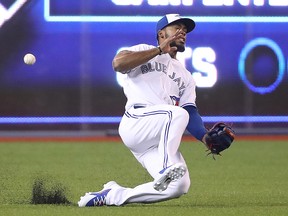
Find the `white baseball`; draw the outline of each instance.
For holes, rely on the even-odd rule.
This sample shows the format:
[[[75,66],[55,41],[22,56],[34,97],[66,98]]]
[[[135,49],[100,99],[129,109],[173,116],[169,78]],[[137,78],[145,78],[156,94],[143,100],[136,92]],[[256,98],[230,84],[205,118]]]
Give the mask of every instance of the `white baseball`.
[[[33,65],[36,61],[36,58],[33,54],[29,53],[24,56],[24,60],[25,64],[29,65]]]

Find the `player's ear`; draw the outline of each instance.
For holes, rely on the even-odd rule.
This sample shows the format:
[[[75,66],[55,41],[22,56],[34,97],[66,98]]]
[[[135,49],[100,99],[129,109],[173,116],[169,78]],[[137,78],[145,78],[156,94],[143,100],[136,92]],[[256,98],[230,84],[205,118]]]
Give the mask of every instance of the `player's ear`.
[[[164,36],[164,32],[165,31],[161,30],[159,31],[158,32],[158,38],[160,38],[164,39],[165,35]]]

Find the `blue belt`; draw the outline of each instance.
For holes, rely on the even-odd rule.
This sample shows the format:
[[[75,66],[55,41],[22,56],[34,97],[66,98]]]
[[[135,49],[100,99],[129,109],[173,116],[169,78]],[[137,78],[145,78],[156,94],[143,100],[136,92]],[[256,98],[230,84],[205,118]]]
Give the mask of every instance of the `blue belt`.
[[[144,105],[134,105],[134,107],[133,105],[134,109],[143,108],[147,107]]]

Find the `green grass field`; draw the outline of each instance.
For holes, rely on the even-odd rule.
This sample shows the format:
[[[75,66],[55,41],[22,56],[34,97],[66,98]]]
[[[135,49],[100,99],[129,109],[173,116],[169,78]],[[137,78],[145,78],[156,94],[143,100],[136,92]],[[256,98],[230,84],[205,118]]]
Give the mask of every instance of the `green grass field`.
[[[135,215],[139,216],[146,215],[191,215],[196,216],[251,215],[288,216],[288,141],[246,141],[236,140],[231,148],[215,161],[210,157],[206,157],[205,149],[203,145],[195,141],[182,143],[181,150],[188,165],[192,181],[192,185],[188,194],[178,199],[154,204],[132,204],[121,207],[108,207],[80,208],[76,205],[80,196],[89,191],[97,191],[102,188],[102,184],[114,179],[123,186],[132,187],[151,180],[150,178],[126,148],[119,142],[34,142],[30,143],[18,142],[0,143],[0,171],[1,175],[0,182],[0,215],[19,215],[23,216],[56,215],[64,216],[69,215]],[[66,190],[67,197],[73,203],[66,205],[31,204],[33,181],[38,178],[46,179],[49,188],[55,185],[62,185]]]

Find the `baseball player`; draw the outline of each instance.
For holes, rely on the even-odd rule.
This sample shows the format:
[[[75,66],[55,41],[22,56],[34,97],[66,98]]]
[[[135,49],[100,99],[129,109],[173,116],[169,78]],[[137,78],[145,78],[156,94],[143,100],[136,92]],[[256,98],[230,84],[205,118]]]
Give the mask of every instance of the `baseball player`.
[[[120,52],[113,58],[113,70],[124,74],[123,90],[127,98],[124,114],[119,126],[119,133],[124,143],[143,167],[147,170],[154,180],[132,188],[122,187],[114,181],[106,183],[102,191],[86,193],[77,204],[81,207],[91,206],[114,205],[118,206],[133,203],[150,203],[163,201],[179,197],[188,192],[190,185],[189,173],[184,159],[179,149],[183,133],[186,129],[197,139],[206,144],[206,138],[207,131],[197,110],[195,102],[196,97],[195,90],[195,83],[190,73],[176,58],[177,52],[184,52],[187,34],[195,28],[195,22],[191,19],[181,17],[177,14],[167,14],[157,22],[156,31],[158,46],[143,44],[136,45]]]

